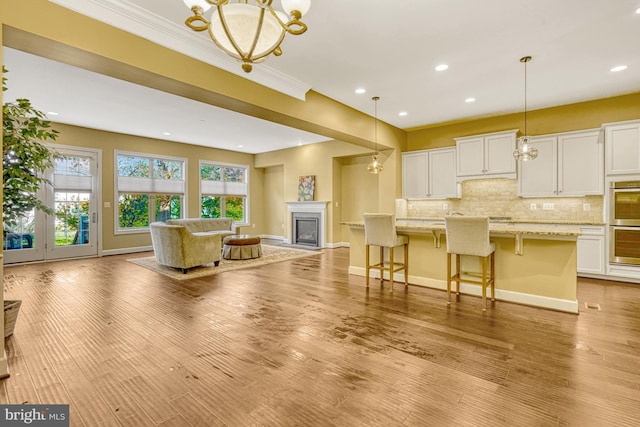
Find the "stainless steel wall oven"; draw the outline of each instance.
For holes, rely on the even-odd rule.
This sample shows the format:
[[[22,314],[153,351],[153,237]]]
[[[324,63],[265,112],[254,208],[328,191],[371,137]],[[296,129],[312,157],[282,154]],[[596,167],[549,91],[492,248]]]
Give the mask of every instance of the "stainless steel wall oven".
[[[627,264],[640,265],[640,181],[623,181],[621,182],[612,182],[610,190],[610,213],[609,217],[610,235],[610,262],[618,264]]]

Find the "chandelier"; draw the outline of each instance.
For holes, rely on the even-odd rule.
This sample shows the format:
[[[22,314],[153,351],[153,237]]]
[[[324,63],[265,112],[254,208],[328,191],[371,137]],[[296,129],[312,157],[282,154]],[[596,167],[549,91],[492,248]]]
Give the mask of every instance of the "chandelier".
[[[374,101],[374,148],[375,152],[372,156],[372,162],[368,166],[368,171],[373,174],[378,174],[383,170],[383,166],[379,159],[379,153],[377,149],[377,127],[378,123],[377,116],[377,103],[380,98],[376,96],[371,99]]]
[[[531,55],[520,58],[520,62],[524,63],[524,99],[525,103],[524,112],[524,135],[518,138],[517,143],[517,147],[513,154],[516,160],[526,161],[535,159],[538,154],[538,150],[534,147],[530,147],[530,136],[527,135],[527,63],[532,59]]]
[[[185,24],[193,30],[198,32],[207,30],[213,42],[226,53],[242,62],[242,69],[248,73],[252,71],[252,64],[262,62],[271,54],[279,57],[282,53],[280,46],[286,34],[298,35],[302,34],[307,30],[307,26],[301,20],[302,16],[309,10],[311,0],[281,0],[282,7],[284,12],[274,10],[272,6],[273,0],[182,0],[195,14],[186,19]],[[209,20],[205,18],[204,13],[212,6],[216,6]]]

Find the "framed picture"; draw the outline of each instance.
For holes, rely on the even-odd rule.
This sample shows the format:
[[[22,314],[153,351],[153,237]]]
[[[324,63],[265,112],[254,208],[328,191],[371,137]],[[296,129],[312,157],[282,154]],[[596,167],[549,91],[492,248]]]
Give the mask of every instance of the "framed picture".
[[[315,176],[311,175],[312,176],[300,176],[299,180],[298,191],[298,201],[314,201],[315,183]]]

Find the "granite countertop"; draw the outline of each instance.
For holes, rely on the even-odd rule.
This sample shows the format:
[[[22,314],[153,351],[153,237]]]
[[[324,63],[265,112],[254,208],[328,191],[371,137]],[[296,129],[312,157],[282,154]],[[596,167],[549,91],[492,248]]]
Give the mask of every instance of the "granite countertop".
[[[524,224],[548,224],[593,226],[605,226],[605,222],[596,222],[584,220],[570,220],[572,219],[562,220],[559,219],[547,220],[534,219],[530,220],[514,220],[509,217],[490,217],[490,223],[501,223]],[[444,221],[444,217],[423,218],[415,217],[408,217],[406,218],[397,218],[398,221]]]
[[[511,221],[505,222],[492,222],[490,224],[490,232],[494,235],[547,236],[577,236],[581,235],[580,225],[568,223],[547,223],[515,222]],[[405,218],[396,220],[397,231],[414,232],[441,232],[445,231],[445,224],[444,219],[430,219]],[[341,223],[352,227],[364,227],[364,221],[349,221]]]

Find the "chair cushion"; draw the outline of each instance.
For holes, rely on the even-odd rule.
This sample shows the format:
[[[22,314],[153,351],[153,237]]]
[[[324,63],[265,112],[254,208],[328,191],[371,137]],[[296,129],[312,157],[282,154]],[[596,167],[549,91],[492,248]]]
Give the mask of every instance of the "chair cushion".
[[[485,257],[495,251],[495,244],[490,242],[489,223],[488,217],[466,216],[445,216],[446,230],[447,252],[462,255],[471,255]]]
[[[239,246],[260,244],[261,240],[259,236],[239,235],[233,235],[224,237],[223,244],[231,246]]]
[[[409,238],[405,235],[399,235],[396,233],[395,218],[394,214],[376,213],[363,213],[365,232],[365,244],[386,247],[397,247],[408,243]]]

